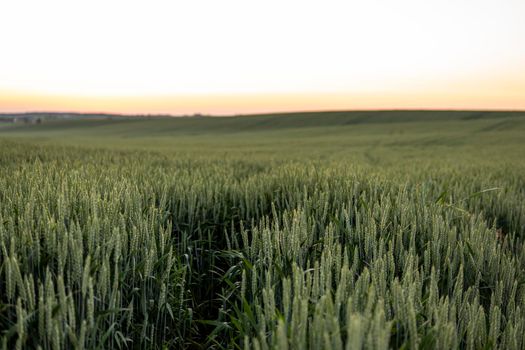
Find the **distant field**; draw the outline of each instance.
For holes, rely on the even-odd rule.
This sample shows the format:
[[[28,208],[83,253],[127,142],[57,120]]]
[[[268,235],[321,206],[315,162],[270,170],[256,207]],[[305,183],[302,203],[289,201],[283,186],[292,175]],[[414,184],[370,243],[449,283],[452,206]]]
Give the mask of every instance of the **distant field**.
[[[387,349],[398,348],[525,349],[525,112],[384,111],[307,113],[213,118],[209,117],[138,119],[43,120],[42,124],[0,123],[0,343],[5,348],[103,348]]]
[[[362,155],[365,148],[369,153],[392,152],[400,155],[412,152],[420,153],[429,150],[434,153],[435,147],[441,148],[454,147],[456,155],[458,149],[468,152],[474,150],[476,154],[507,149],[513,154],[523,151],[523,137],[525,129],[525,112],[458,112],[436,111],[385,111],[381,112],[337,112],[229,117],[199,117],[148,119],[81,120],[49,121],[39,125],[9,124],[0,129],[0,137],[6,139],[19,139],[54,144],[75,144],[90,146],[159,149],[165,150],[213,153],[224,151],[238,153],[257,151],[271,155],[274,151],[284,156],[281,150],[292,156],[315,155],[328,156],[333,153],[345,153],[349,150],[360,150],[354,156]],[[447,156],[445,151],[442,156]]]

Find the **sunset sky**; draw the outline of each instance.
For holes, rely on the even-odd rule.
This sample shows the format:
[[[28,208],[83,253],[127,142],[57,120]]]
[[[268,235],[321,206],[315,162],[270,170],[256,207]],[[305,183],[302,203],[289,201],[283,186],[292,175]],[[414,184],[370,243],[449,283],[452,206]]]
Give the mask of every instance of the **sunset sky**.
[[[525,0],[436,0],[286,1],[282,0],[248,1],[153,1],[41,1],[3,1],[0,5],[0,112],[55,111],[186,114],[192,113],[228,114],[304,110],[433,108],[474,109],[525,109]]]

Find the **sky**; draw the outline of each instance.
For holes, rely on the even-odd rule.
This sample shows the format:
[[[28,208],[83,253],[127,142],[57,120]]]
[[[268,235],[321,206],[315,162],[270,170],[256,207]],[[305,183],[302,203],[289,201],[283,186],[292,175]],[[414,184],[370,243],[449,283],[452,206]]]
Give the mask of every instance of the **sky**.
[[[103,112],[134,114],[239,114],[288,111],[362,109],[525,109],[525,0],[341,0],[275,0],[253,1],[246,0],[136,1],[93,0],[87,1],[62,0],[32,1],[18,0],[0,2],[0,112],[52,111]]]

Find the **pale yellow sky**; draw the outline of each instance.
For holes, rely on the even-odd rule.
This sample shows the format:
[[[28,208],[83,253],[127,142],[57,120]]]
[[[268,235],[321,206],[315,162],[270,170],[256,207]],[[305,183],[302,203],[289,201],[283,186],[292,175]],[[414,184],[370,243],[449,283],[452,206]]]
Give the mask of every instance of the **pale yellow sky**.
[[[21,1],[5,1],[0,4],[0,112],[45,110],[134,113],[204,113],[221,114],[303,110],[412,108],[525,109],[525,0],[448,0],[286,1],[282,0],[248,1],[75,1]]]

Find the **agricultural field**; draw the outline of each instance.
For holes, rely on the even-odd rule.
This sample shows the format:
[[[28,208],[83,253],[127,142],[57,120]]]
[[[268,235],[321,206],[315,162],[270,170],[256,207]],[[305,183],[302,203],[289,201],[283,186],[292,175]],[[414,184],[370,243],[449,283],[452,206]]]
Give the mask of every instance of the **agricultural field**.
[[[384,112],[312,113],[215,118],[52,120],[36,125],[0,124],[0,346],[4,349],[390,349],[525,349],[525,112]]]

